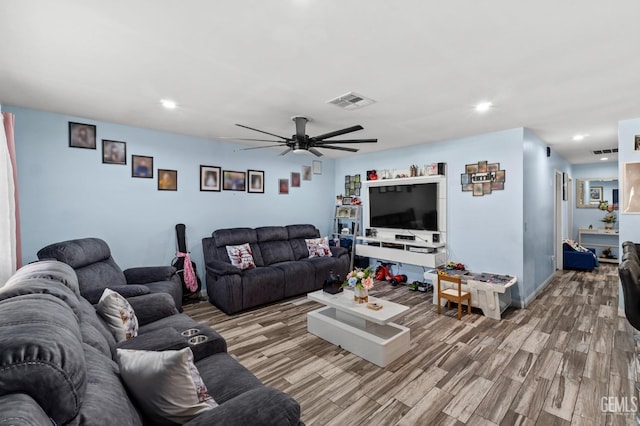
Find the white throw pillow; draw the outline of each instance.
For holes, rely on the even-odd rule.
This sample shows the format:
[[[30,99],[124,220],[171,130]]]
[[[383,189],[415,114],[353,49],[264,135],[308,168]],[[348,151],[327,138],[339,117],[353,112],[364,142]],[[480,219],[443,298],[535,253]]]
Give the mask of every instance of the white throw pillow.
[[[217,406],[216,401],[210,396],[197,368],[194,363],[191,349],[187,347],[181,350],[169,350],[160,352],[152,351],[117,349],[116,359],[120,367],[120,373],[127,387],[141,407],[147,417],[157,422],[167,419],[180,424],[186,423],[194,417]]]
[[[332,255],[331,251],[328,244],[328,237],[322,237],[324,238],[309,239],[305,239],[309,253],[309,258],[318,257],[331,257]]]
[[[106,322],[117,342],[120,342],[138,336],[138,320],[132,307],[126,299],[118,293],[107,288],[106,287],[96,307],[97,311]]]
[[[244,270],[244,269],[248,269],[255,268],[256,266],[253,258],[251,249],[249,243],[244,244],[235,246],[226,246],[227,252],[232,265]]]

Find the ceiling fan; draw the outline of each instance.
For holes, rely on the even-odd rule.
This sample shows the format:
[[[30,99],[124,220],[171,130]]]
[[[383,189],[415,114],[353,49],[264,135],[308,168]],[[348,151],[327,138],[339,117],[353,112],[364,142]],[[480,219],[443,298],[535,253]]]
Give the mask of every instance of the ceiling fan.
[[[317,148],[338,150],[352,152],[357,152],[358,149],[348,147],[336,146],[332,144],[357,143],[376,143],[378,139],[351,139],[327,140],[327,139],[364,129],[359,125],[354,126],[311,137],[306,134],[306,123],[310,120],[306,117],[300,116],[295,116],[291,118],[295,123],[296,133],[289,137],[282,136],[240,124],[236,124],[237,126],[262,133],[279,138],[279,140],[233,138],[237,140],[269,142],[277,143],[275,145],[261,146],[257,147],[245,148],[243,150],[259,149],[273,147],[282,146],[288,148],[279,155],[284,155],[290,152],[299,153],[305,153],[309,152],[319,157],[323,155]]]

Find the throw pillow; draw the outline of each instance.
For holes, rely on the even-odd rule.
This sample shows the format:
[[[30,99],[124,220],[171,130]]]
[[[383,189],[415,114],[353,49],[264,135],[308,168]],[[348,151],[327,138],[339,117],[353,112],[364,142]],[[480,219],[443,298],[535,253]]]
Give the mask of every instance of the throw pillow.
[[[117,342],[120,342],[137,336],[138,332],[138,320],[132,307],[126,299],[118,293],[107,288],[106,287],[96,307],[97,311],[106,322]]]
[[[328,242],[328,237],[322,237],[324,238],[309,239],[305,239],[309,253],[309,258],[318,257],[331,257],[332,255]]]
[[[214,408],[218,405],[210,395],[197,368],[194,363],[191,349],[187,347],[181,350],[153,351],[117,349],[116,359],[120,367],[120,373],[128,389],[140,405],[146,416],[158,423],[166,423],[166,419],[182,424],[187,422],[197,415]]]
[[[249,243],[244,244],[235,246],[226,246],[227,252],[232,265],[237,267],[243,270],[246,269],[256,268],[251,249]]]

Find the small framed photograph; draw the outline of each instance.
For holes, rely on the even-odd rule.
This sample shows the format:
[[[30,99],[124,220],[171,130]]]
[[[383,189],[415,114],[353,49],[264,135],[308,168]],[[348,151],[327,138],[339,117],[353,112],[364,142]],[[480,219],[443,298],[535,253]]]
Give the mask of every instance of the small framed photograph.
[[[487,171],[489,172],[493,172],[498,171],[500,167],[499,163],[491,163],[487,164]]]
[[[177,191],[177,170],[158,169],[158,190],[171,191]]]
[[[481,183],[474,183],[473,186],[473,196],[481,196],[484,194],[483,189],[483,184]]]
[[[287,179],[279,179],[279,185],[278,183],[279,190],[279,194],[288,194],[289,192],[289,180]]]
[[[96,149],[96,126],[88,124],[69,122],[69,147],[91,149]]]
[[[132,155],[132,177],[145,178],[153,178],[153,157],[146,156]]]
[[[292,172],[291,175],[291,187],[300,187],[300,181],[301,177],[300,173],[296,172]]]
[[[264,171],[252,170],[248,170],[248,178],[249,182],[248,193],[264,193]]]
[[[483,173],[487,172],[487,166],[488,162],[486,161],[482,161],[478,162],[478,173]]]
[[[342,204],[345,205],[351,205],[352,203],[352,197],[343,197],[342,200]]]
[[[313,174],[321,175],[322,173],[322,162],[318,160],[313,160]]]
[[[347,207],[337,207],[336,213],[336,217],[341,218],[349,218],[350,216],[350,211],[351,209]]]
[[[599,204],[602,199],[603,201],[603,187],[601,186],[592,186],[589,191],[589,204]]]
[[[465,167],[465,172],[469,174],[478,173],[478,164],[467,164]]]
[[[221,191],[220,176],[221,168],[216,166],[212,166],[200,165],[200,191],[206,191],[217,192]]]
[[[246,173],[237,171],[229,171],[225,170],[223,173],[223,190],[240,191],[246,191]]]
[[[126,143],[118,141],[106,140],[102,139],[102,144],[103,156],[102,163],[107,164],[111,164],[126,165]]]
[[[640,135],[635,135],[634,138],[634,147],[635,151],[640,151]]]
[[[308,181],[312,180],[312,171],[311,166],[302,166],[302,180]]]

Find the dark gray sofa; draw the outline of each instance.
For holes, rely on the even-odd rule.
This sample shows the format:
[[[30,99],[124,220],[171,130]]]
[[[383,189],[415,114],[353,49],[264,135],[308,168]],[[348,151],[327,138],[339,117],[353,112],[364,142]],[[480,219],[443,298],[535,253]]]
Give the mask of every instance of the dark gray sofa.
[[[116,347],[151,350],[181,349],[190,346],[179,330],[197,327],[209,338],[199,353],[193,346],[195,364],[210,394],[219,405],[184,424],[190,425],[299,425],[300,408],[296,401],[278,390],[264,386],[258,379],[226,352],[226,344],[223,338],[211,328],[177,312],[172,299],[168,294],[150,294],[129,298],[141,325],[138,336],[117,345],[113,336],[91,304],[80,295],[76,275],[68,265],[55,261],[44,261],[24,266],[0,288],[0,425],[131,425],[166,424],[162,421],[152,421],[138,408],[139,404],[130,397],[122,381],[114,356]]]
[[[136,296],[149,293],[166,293],[172,296],[177,309],[182,311],[182,283],[173,266],[156,266],[129,268],[123,272],[115,262],[111,254],[109,246],[104,240],[97,238],[82,238],[50,244],[38,251],[37,255],[40,260],[53,259],[68,264],[75,270],[79,282],[81,295],[92,303],[97,303],[104,289],[108,287],[126,297]]]
[[[229,315],[248,309],[298,295],[321,289],[331,269],[343,279],[348,272],[350,261],[348,250],[341,247],[331,247],[332,257],[310,257],[305,240],[320,237],[319,230],[312,224],[296,224],[285,226],[268,226],[256,228],[234,228],[215,230],[210,237],[202,239],[206,271],[206,287],[210,302]],[[232,265],[225,246],[238,245],[249,242],[257,268],[242,270]]]

